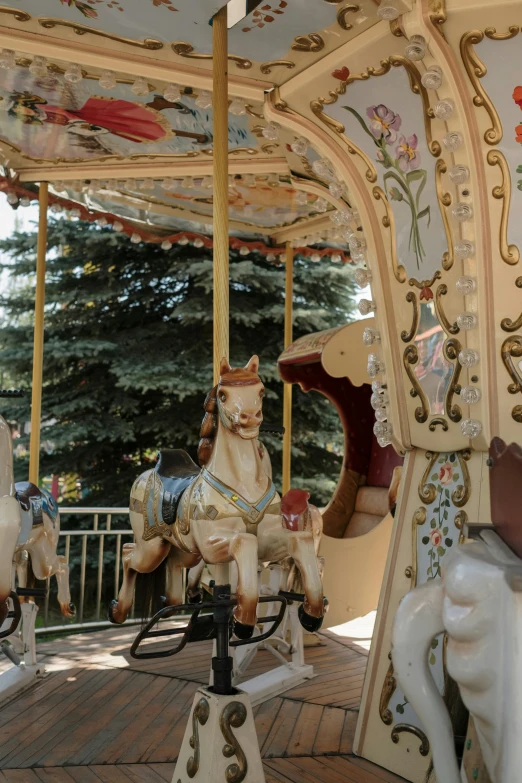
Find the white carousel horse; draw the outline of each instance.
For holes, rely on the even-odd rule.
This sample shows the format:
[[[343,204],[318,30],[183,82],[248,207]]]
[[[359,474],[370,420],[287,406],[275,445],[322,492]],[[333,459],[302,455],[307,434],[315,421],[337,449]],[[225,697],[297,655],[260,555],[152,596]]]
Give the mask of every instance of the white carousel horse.
[[[69,584],[69,568],[63,556],[58,556],[56,552],[60,530],[59,510],[55,500],[50,493],[29,482],[14,483],[11,434],[7,422],[0,415],[0,626],[5,619],[9,610],[8,600],[13,587],[13,564],[16,569],[19,587],[26,587],[29,565],[37,578],[44,580],[55,574],[58,585],[58,601],[64,617],[72,617],[75,610],[71,602]]]
[[[261,423],[264,387],[258,375],[259,359],[254,355],[244,369],[232,369],[226,360],[222,360],[219,382],[207,395],[198,456],[203,467],[200,471],[184,451],[163,452],[155,469],[147,471],[138,478],[131,491],[130,517],[136,543],[123,546],[124,579],[117,600],[113,601],[109,610],[109,618],[118,623],[124,622],[131,608],[137,573],[151,573],[167,558],[167,605],[183,603],[182,584],[182,569],[195,567],[201,560],[212,565],[234,562],[237,567],[238,580],[237,591],[238,601],[234,614],[234,631],[240,638],[250,638],[254,631],[258,598],[258,562],[278,562],[291,556],[299,568],[306,600],[299,610],[299,618],[304,628],[313,631],[320,629],[324,612],[323,590],[311,530],[288,528],[281,511],[281,500],[271,479],[270,459],[258,438]]]

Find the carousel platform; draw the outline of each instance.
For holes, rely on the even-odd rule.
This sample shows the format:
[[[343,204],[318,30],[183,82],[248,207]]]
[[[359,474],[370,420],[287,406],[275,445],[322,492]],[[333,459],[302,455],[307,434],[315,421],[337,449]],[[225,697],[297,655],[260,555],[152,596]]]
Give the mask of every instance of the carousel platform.
[[[45,661],[47,674],[35,687],[0,707],[0,783],[170,783],[195,690],[199,684],[208,682],[211,643],[192,644],[171,660],[133,661],[128,652],[137,629],[131,626],[60,638],[38,645],[39,654]],[[404,779],[353,755],[352,747],[370,640],[328,631],[319,635],[321,645],[306,649],[306,661],[314,666],[316,678],[254,708],[254,712],[267,783],[399,783]],[[249,678],[268,670],[274,660],[267,652],[259,652],[250,667]]]

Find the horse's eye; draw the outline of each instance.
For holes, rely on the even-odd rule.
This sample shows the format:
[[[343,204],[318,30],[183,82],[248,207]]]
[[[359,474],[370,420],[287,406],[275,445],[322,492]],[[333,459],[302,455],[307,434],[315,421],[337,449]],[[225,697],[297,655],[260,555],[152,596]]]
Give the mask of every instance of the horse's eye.
[[[226,400],[226,394],[224,392],[220,392],[219,397],[219,398],[221,402],[225,402]]]
[[[264,398],[265,394],[265,391],[263,390],[261,390],[259,395],[261,399]]]

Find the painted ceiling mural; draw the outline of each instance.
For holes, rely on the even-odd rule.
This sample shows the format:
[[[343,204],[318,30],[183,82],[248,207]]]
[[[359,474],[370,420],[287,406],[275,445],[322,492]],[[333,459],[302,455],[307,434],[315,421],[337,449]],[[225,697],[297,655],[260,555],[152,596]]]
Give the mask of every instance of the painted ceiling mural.
[[[441,265],[442,256],[447,249],[447,240],[437,198],[435,175],[435,159],[428,149],[425,136],[422,100],[411,92],[407,74],[402,68],[396,68],[373,80],[370,93],[367,81],[355,81],[347,86],[345,94],[341,94],[336,102],[324,107],[324,112],[344,125],[346,135],[369,157],[377,171],[378,183],[386,194],[394,213],[398,258],[409,276],[419,279],[430,278]],[[331,74],[336,78],[348,78],[349,71],[346,67]]]
[[[195,95],[184,94],[179,101],[172,103],[164,99],[161,93],[153,91],[144,96],[135,96],[129,85],[119,83],[111,90],[104,90],[96,80],[85,79],[75,84],[65,81],[62,75],[50,72],[44,77],[33,76],[28,68],[18,68],[14,70],[0,70],[0,138],[20,148],[23,154],[35,159],[68,161],[82,159],[90,160],[111,155],[125,156],[138,153],[147,154],[186,154],[212,149],[213,108],[201,109],[195,103]],[[237,116],[229,114],[229,149],[259,147],[259,141],[250,129],[250,119],[247,115]]]

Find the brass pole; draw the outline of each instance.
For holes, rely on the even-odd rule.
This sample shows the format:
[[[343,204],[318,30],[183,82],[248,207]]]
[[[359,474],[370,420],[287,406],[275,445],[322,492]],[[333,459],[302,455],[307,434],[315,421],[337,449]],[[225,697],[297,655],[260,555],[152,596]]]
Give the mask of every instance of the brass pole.
[[[48,195],[48,182],[42,182],[39,189],[39,220],[37,246],[36,282],[34,330],[31,419],[30,448],[29,481],[38,485],[39,475],[40,440],[43,368],[44,332],[45,277],[46,269],[47,229]]]
[[[283,424],[285,431],[283,438],[283,458],[282,479],[283,495],[290,489],[291,479],[292,404],[292,383],[284,383],[284,389],[283,412]],[[285,299],[284,344],[285,349],[292,343],[293,319],[293,260],[294,256],[291,242],[286,242],[286,266]]]
[[[214,289],[213,294],[214,384],[218,381],[221,358],[229,356],[229,247],[228,224],[228,56],[227,29],[227,7],[223,6],[213,18],[213,120],[214,128],[213,151],[213,182],[214,186],[213,213],[214,236],[213,273]]]

